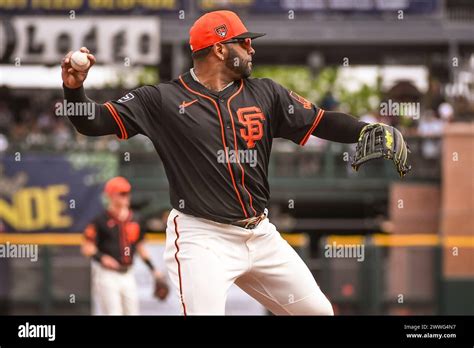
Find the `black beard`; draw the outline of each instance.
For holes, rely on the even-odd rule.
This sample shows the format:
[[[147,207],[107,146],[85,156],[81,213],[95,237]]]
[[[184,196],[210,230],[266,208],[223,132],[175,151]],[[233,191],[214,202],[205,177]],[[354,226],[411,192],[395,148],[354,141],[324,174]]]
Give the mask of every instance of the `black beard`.
[[[235,50],[230,45],[229,47],[229,55],[225,62],[226,67],[235,73],[238,77],[239,78],[248,78],[251,74],[251,68],[248,63],[248,61],[245,61],[238,56]]]

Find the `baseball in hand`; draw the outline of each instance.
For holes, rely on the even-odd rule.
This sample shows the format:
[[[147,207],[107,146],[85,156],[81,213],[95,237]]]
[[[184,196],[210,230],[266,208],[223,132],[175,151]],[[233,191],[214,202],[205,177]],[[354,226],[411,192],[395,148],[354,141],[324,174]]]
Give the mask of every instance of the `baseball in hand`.
[[[85,71],[89,68],[90,64],[87,54],[80,51],[77,51],[72,54],[70,61],[72,68],[80,72]]]

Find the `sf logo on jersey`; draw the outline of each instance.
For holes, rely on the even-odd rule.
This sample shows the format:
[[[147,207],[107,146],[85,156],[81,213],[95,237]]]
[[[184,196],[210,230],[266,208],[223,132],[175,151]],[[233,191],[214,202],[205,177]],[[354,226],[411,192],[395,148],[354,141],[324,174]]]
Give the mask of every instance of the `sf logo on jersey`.
[[[237,109],[237,114],[239,121],[245,128],[241,129],[240,132],[241,137],[247,142],[247,147],[252,149],[255,145],[255,142],[259,140],[263,137],[263,121],[266,119],[260,108],[253,106],[251,107],[246,107]]]

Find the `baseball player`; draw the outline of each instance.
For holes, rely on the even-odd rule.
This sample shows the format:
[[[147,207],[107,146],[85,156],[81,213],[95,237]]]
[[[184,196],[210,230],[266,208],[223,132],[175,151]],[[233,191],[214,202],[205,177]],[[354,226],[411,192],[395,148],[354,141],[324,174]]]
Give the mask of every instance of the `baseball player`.
[[[406,172],[406,146],[398,131],[391,127],[380,124],[371,127],[349,115],[334,111],[326,112],[302,97],[269,79],[251,79],[252,59],[255,52],[251,41],[265,34],[249,32],[237,15],[230,11],[214,11],[201,16],[191,28],[189,41],[194,67],[172,81],[135,89],[117,100],[95,105],[96,117],[92,120],[85,117],[69,117],[79,133],[92,136],[115,134],[122,140],[141,133],[150,138],[163,162],[170,187],[170,200],[173,207],[168,219],[165,259],[169,274],[180,299],[183,314],[224,314],[227,292],[234,283],[276,315],[333,315],[332,306],[320,289],[307,266],[269,221],[266,208],[270,196],[267,174],[273,138],[285,138],[303,147],[311,135],[342,143],[359,143],[354,168],[372,158],[393,158],[400,171]],[[70,53],[62,61],[62,75],[65,99],[69,102],[94,102],[86,97],[83,84],[88,72],[76,72],[70,65]],[[93,66],[95,59],[86,48],[82,48]]]
[[[136,251],[152,272],[155,279],[155,295],[161,299],[165,298],[167,293],[166,283],[161,273],[156,270],[144,245],[144,232],[139,223],[134,218],[130,206],[131,185],[124,177],[116,177],[109,180],[106,184],[104,190],[108,203],[107,210],[98,216],[87,227],[84,233],[84,240],[82,246],[82,253],[96,261],[93,266],[93,291],[98,299],[103,313],[111,315],[133,315],[138,314],[138,298],[135,279],[132,270],[133,258]],[[158,284],[162,285],[162,293],[156,294]]]

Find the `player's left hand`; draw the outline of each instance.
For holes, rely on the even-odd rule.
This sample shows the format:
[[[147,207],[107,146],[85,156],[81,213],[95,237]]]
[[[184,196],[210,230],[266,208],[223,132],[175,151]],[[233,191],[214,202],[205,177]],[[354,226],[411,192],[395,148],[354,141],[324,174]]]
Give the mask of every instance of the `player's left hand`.
[[[154,274],[155,283],[154,294],[154,295],[157,299],[161,300],[165,300],[168,295],[169,291],[169,288],[167,282],[165,278],[161,273],[158,272]]]
[[[374,159],[381,158],[389,159],[393,161],[401,178],[411,170],[411,166],[407,162],[408,154],[410,152],[402,135],[396,128],[382,123],[375,123],[365,126],[362,130],[356,148],[356,152],[351,166],[357,171],[360,166],[366,162]]]

